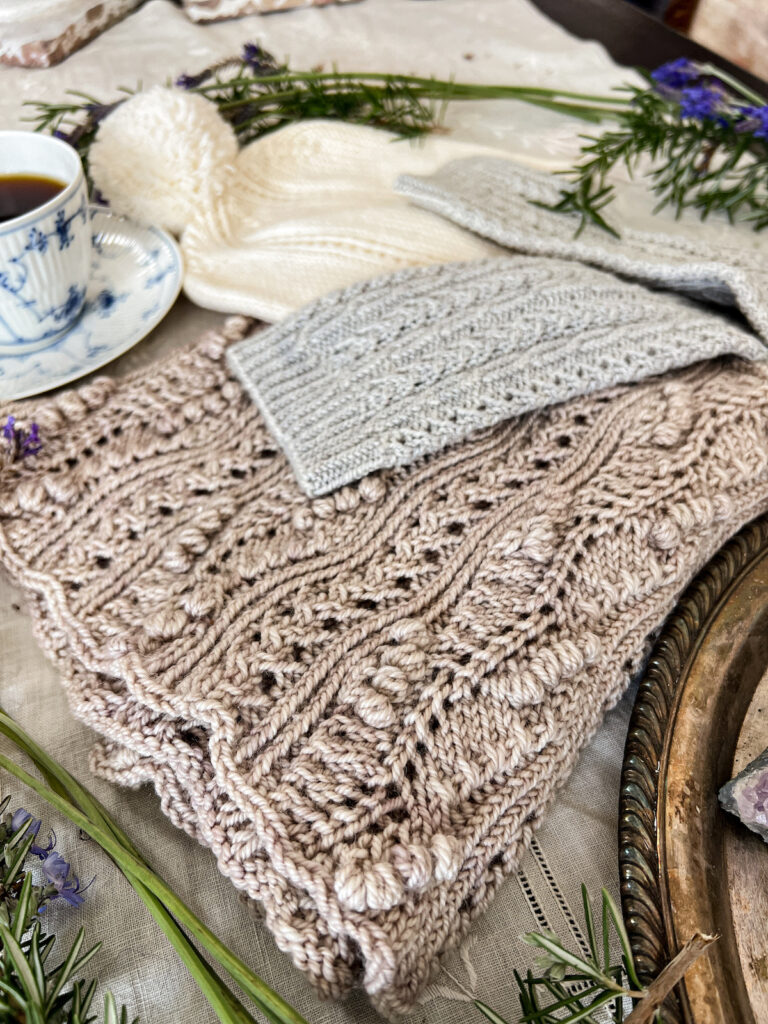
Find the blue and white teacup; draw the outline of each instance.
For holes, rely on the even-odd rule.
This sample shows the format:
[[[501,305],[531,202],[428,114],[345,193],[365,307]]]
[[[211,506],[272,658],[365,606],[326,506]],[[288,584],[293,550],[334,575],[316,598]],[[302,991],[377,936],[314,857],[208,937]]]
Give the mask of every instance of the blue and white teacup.
[[[0,354],[18,354],[45,348],[67,332],[78,318],[84,304],[91,263],[91,236],[86,183],[81,162],[76,151],[65,143],[52,137],[24,131],[0,131],[0,179],[12,176],[42,176],[63,183],[63,189],[41,205],[9,220],[0,221]]]

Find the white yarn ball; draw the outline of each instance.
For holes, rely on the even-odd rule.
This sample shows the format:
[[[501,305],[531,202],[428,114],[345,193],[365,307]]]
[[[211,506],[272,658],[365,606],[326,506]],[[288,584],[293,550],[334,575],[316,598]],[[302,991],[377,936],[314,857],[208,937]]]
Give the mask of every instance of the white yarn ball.
[[[221,118],[215,105],[199,95],[159,86],[137,94],[119,106],[101,125],[91,150],[90,166],[94,184],[115,211],[145,224],[159,225],[179,235],[198,212],[210,209],[222,195],[233,174],[238,145],[233,129]]]

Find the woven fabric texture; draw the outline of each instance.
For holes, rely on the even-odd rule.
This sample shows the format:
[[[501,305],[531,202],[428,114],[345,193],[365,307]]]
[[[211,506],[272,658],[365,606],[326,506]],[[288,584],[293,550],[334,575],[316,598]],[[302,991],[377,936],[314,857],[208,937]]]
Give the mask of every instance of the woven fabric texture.
[[[336,995],[360,983],[385,1013],[407,1009],[432,974],[439,953],[460,938],[519,859],[557,787],[645,654],[648,642],[693,574],[741,524],[768,507],[768,368],[737,360],[715,361],[515,418],[406,469],[385,470],[319,499],[302,493],[257,410],[227,367],[223,352],[250,328],[243,320],[125,381],[101,380],[52,399],[30,401],[13,410],[21,422],[37,419],[45,445],[38,458],[4,467],[0,492],[0,560],[27,593],[39,641],[60,667],[74,712],[104,737],[93,758],[97,771],[130,785],[152,779],[171,818],[213,849],[223,872],[262,906],[277,941],[324,994]]]
[[[271,430],[286,453],[302,488],[312,496],[322,495],[379,469],[407,464],[516,415],[620,383],[630,382],[708,358],[730,353],[753,359],[765,359],[768,349],[759,337],[700,305],[673,294],[651,290],[576,261],[519,255],[499,259],[412,269],[360,284],[323,298],[287,320],[232,347],[229,363],[259,406]],[[765,305],[755,303],[756,320],[768,314],[768,292]]]
[[[664,287],[727,306],[736,306],[764,339],[768,339],[768,251],[763,240],[753,232],[724,238],[723,227],[699,222],[674,234],[638,229],[622,222],[618,225],[621,237],[617,238],[589,223],[578,237],[574,237],[579,218],[545,209],[562,198],[563,180],[522,166],[509,160],[480,156],[453,161],[429,176],[401,175],[395,188],[418,205],[511,249],[531,254],[577,260],[658,287]],[[609,207],[605,214],[610,221],[613,213]]]

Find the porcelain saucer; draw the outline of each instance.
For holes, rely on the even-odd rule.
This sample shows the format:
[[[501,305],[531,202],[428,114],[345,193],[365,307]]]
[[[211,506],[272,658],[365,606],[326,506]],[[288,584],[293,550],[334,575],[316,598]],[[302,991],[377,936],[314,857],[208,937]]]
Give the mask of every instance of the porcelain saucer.
[[[142,226],[97,207],[91,207],[93,262],[84,310],[71,330],[47,348],[26,354],[0,356],[0,400],[19,399],[53,389],[90,373],[124,353],[147,335],[168,312],[178,295],[182,284],[182,262],[178,248],[172,238],[160,229]]]

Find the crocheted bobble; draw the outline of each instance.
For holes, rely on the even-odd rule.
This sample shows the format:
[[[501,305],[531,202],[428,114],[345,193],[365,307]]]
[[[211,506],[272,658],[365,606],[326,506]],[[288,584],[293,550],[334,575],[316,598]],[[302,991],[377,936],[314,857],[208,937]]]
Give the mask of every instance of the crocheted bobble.
[[[106,738],[94,760],[99,772],[132,785],[152,781],[170,818],[212,849],[223,872],[262,907],[278,943],[326,996],[362,983],[383,1012],[406,1011],[430,977],[438,954],[458,939],[516,863],[558,785],[646,653],[647,643],[692,575],[740,525],[768,506],[768,379],[761,364],[710,363],[655,380],[576,400],[506,423],[406,469],[385,470],[322,498],[303,495],[264,424],[222,359],[226,338],[213,338],[130,379],[24,405],[14,413],[47,424],[42,454],[9,468],[0,509],[0,560],[28,592],[37,635],[60,666],[74,711]]]
[[[503,259],[414,269],[358,285],[323,298],[288,320],[231,348],[228,362],[251,394],[289,460],[302,488],[311,496],[327,493],[381,468],[404,465],[512,416],[622,382],[634,381],[706,358],[731,353],[764,360],[768,349],[755,335],[677,296],[655,292],[578,263],[539,257],[516,256]]]

